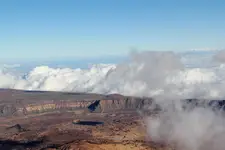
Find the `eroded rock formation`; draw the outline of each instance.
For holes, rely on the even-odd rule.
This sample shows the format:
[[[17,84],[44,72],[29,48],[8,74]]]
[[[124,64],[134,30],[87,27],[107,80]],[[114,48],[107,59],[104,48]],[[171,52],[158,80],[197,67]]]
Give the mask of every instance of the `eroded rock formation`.
[[[94,94],[76,93],[72,93],[50,92],[27,91],[11,90],[0,90],[0,117],[17,116],[21,116],[33,114],[39,114],[48,112],[61,111],[70,111],[83,110],[85,109],[96,100],[100,100],[100,105],[96,112],[107,112],[119,110],[141,109],[147,106],[146,104],[151,104],[151,99],[146,98],[142,98],[128,97],[116,94],[108,95],[107,96],[103,95]]]

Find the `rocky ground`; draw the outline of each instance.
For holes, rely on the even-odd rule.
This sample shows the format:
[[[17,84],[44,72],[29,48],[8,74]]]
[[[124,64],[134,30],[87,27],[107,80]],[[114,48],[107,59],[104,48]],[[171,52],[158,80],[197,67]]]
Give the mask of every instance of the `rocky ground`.
[[[141,118],[134,112],[122,112],[111,114],[98,114],[100,113],[87,114],[87,116],[78,115],[74,116],[74,113],[70,112],[71,113],[56,113],[17,119],[12,119],[8,122],[4,122],[11,127],[2,125],[1,128],[1,138],[0,149],[3,150],[17,149],[20,150],[24,149],[37,150],[84,150],[88,149],[97,150],[151,150],[155,149],[158,150],[162,149],[166,149],[163,145],[157,144],[150,141],[146,134],[145,127]],[[77,119],[81,120],[77,124],[73,123],[73,119]]]
[[[120,109],[116,111],[86,113],[88,114],[77,113],[75,110],[71,111],[52,111],[37,113],[26,115],[12,115],[0,117],[0,150],[72,150],[142,150],[169,150],[169,148],[162,144],[151,142],[151,139],[146,134],[146,129],[142,117],[133,109]],[[26,101],[27,100],[22,98],[20,94],[20,100]],[[5,103],[4,95],[0,95]],[[11,98],[11,102],[13,99],[8,94],[7,98]],[[78,120],[78,122],[73,123],[73,120]],[[14,105],[16,109],[18,107]]]

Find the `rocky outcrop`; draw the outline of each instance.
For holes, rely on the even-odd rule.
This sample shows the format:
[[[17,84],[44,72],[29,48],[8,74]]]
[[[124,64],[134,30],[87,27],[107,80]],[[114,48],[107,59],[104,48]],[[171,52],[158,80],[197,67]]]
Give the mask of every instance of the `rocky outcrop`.
[[[139,110],[148,109],[150,105],[154,102],[151,98],[146,98],[130,97],[117,94],[105,95],[96,94],[78,93],[49,92],[37,91],[30,91],[8,90],[0,90],[0,117],[19,116],[24,116],[34,114],[40,114],[49,112],[60,111],[69,111],[80,112],[84,111],[93,103],[97,100],[99,100],[99,104],[98,108],[93,110],[89,109],[89,112],[111,112],[121,110]],[[210,100],[212,101],[193,99],[183,100],[183,105],[184,109],[192,109],[196,107],[211,107],[214,109],[224,109],[225,104],[225,100]]]
[[[208,100],[192,99],[186,99],[185,101],[184,99],[182,105],[185,110],[191,110],[197,107],[201,107],[210,108],[213,110],[223,110],[224,112],[225,108],[225,100]]]
[[[21,116],[33,114],[39,114],[48,112],[61,111],[68,111],[85,110],[93,103],[97,100],[99,100],[99,105],[95,112],[109,112],[117,110],[142,109],[148,104],[151,104],[151,99],[138,98],[132,97],[128,97],[116,94],[104,96],[105,95],[101,95],[81,93],[75,94],[77,93],[43,92],[32,92],[30,90],[28,95],[25,91],[9,90],[11,91],[7,91],[8,95],[5,99],[0,101],[0,117],[17,116]],[[36,97],[31,97],[32,93]],[[2,94],[0,91],[0,96],[2,99],[1,95]],[[5,91],[4,89],[4,95],[6,95]],[[22,97],[22,93],[24,96]]]
[[[116,98],[110,97],[109,99],[101,100],[100,103],[102,112],[112,111],[119,110],[140,109],[144,109],[148,107],[152,103],[152,99],[146,98],[147,99],[143,98],[126,97],[122,97]]]

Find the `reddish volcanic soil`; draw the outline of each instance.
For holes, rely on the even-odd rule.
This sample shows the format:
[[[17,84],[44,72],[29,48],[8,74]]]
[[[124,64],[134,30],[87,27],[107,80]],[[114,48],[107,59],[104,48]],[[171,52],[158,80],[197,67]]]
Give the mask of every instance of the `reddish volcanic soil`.
[[[71,150],[140,150],[170,150],[162,145],[150,141],[146,134],[145,126],[142,119],[135,110],[119,110],[112,112],[93,113],[83,114],[76,114],[72,111],[49,112],[45,113],[33,114],[22,116],[6,116],[0,117],[0,150]],[[7,92],[0,93],[1,100],[6,94],[6,98],[11,98]],[[73,123],[73,120],[80,120],[77,124]],[[21,94],[19,98],[23,98]]]

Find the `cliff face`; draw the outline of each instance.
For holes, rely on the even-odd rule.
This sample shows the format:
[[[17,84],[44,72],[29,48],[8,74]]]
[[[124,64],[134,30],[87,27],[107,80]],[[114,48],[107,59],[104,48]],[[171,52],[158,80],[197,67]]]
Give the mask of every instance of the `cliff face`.
[[[152,100],[150,99],[139,98],[129,97],[122,97],[118,98],[112,98],[104,100],[102,100],[100,101],[101,109],[102,112],[114,111],[115,110],[137,109],[143,109],[147,108],[147,106],[151,105]]]
[[[47,99],[55,96],[53,96],[45,93],[46,97],[41,93],[33,93],[36,95],[35,100],[30,97],[31,92],[29,92],[29,97],[27,96],[21,97],[22,94],[17,91],[11,90],[8,95],[4,100],[1,100],[0,107],[0,117],[17,116],[23,116],[33,114],[39,114],[48,112],[61,111],[68,111],[85,110],[91,104],[96,100],[100,100],[100,105],[96,112],[108,112],[117,110],[136,109],[143,109],[147,104],[151,104],[151,99],[137,98],[131,97],[127,97],[120,95],[109,95],[105,96],[101,95],[85,94],[79,93],[78,95],[74,94],[68,94],[68,97],[61,95],[64,93],[52,93],[59,96],[51,99],[53,100]],[[3,94],[0,93],[0,97],[2,98]],[[23,92],[25,91],[20,91]]]
[[[100,106],[93,112],[110,112],[122,110],[137,110],[139,109],[144,110],[150,106],[153,101],[151,98],[147,98],[129,97],[117,94],[107,95],[94,94],[80,93],[70,93],[54,92],[32,91],[7,90],[6,90],[0,90],[0,117],[19,116],[24,116],[34,114],[39,114],[58,111],[66,111],[81,112],[87,110],[88,106],[97,100],[100,100]],[[214,109],[221,109],[225,110],[225,100],[211,100],[209,101],[193,99],[188,99],[183,101],[183,105],[184,109],[191,109],[197,107],[211,107]],[[160,110],[160,106],[156,108]]]

